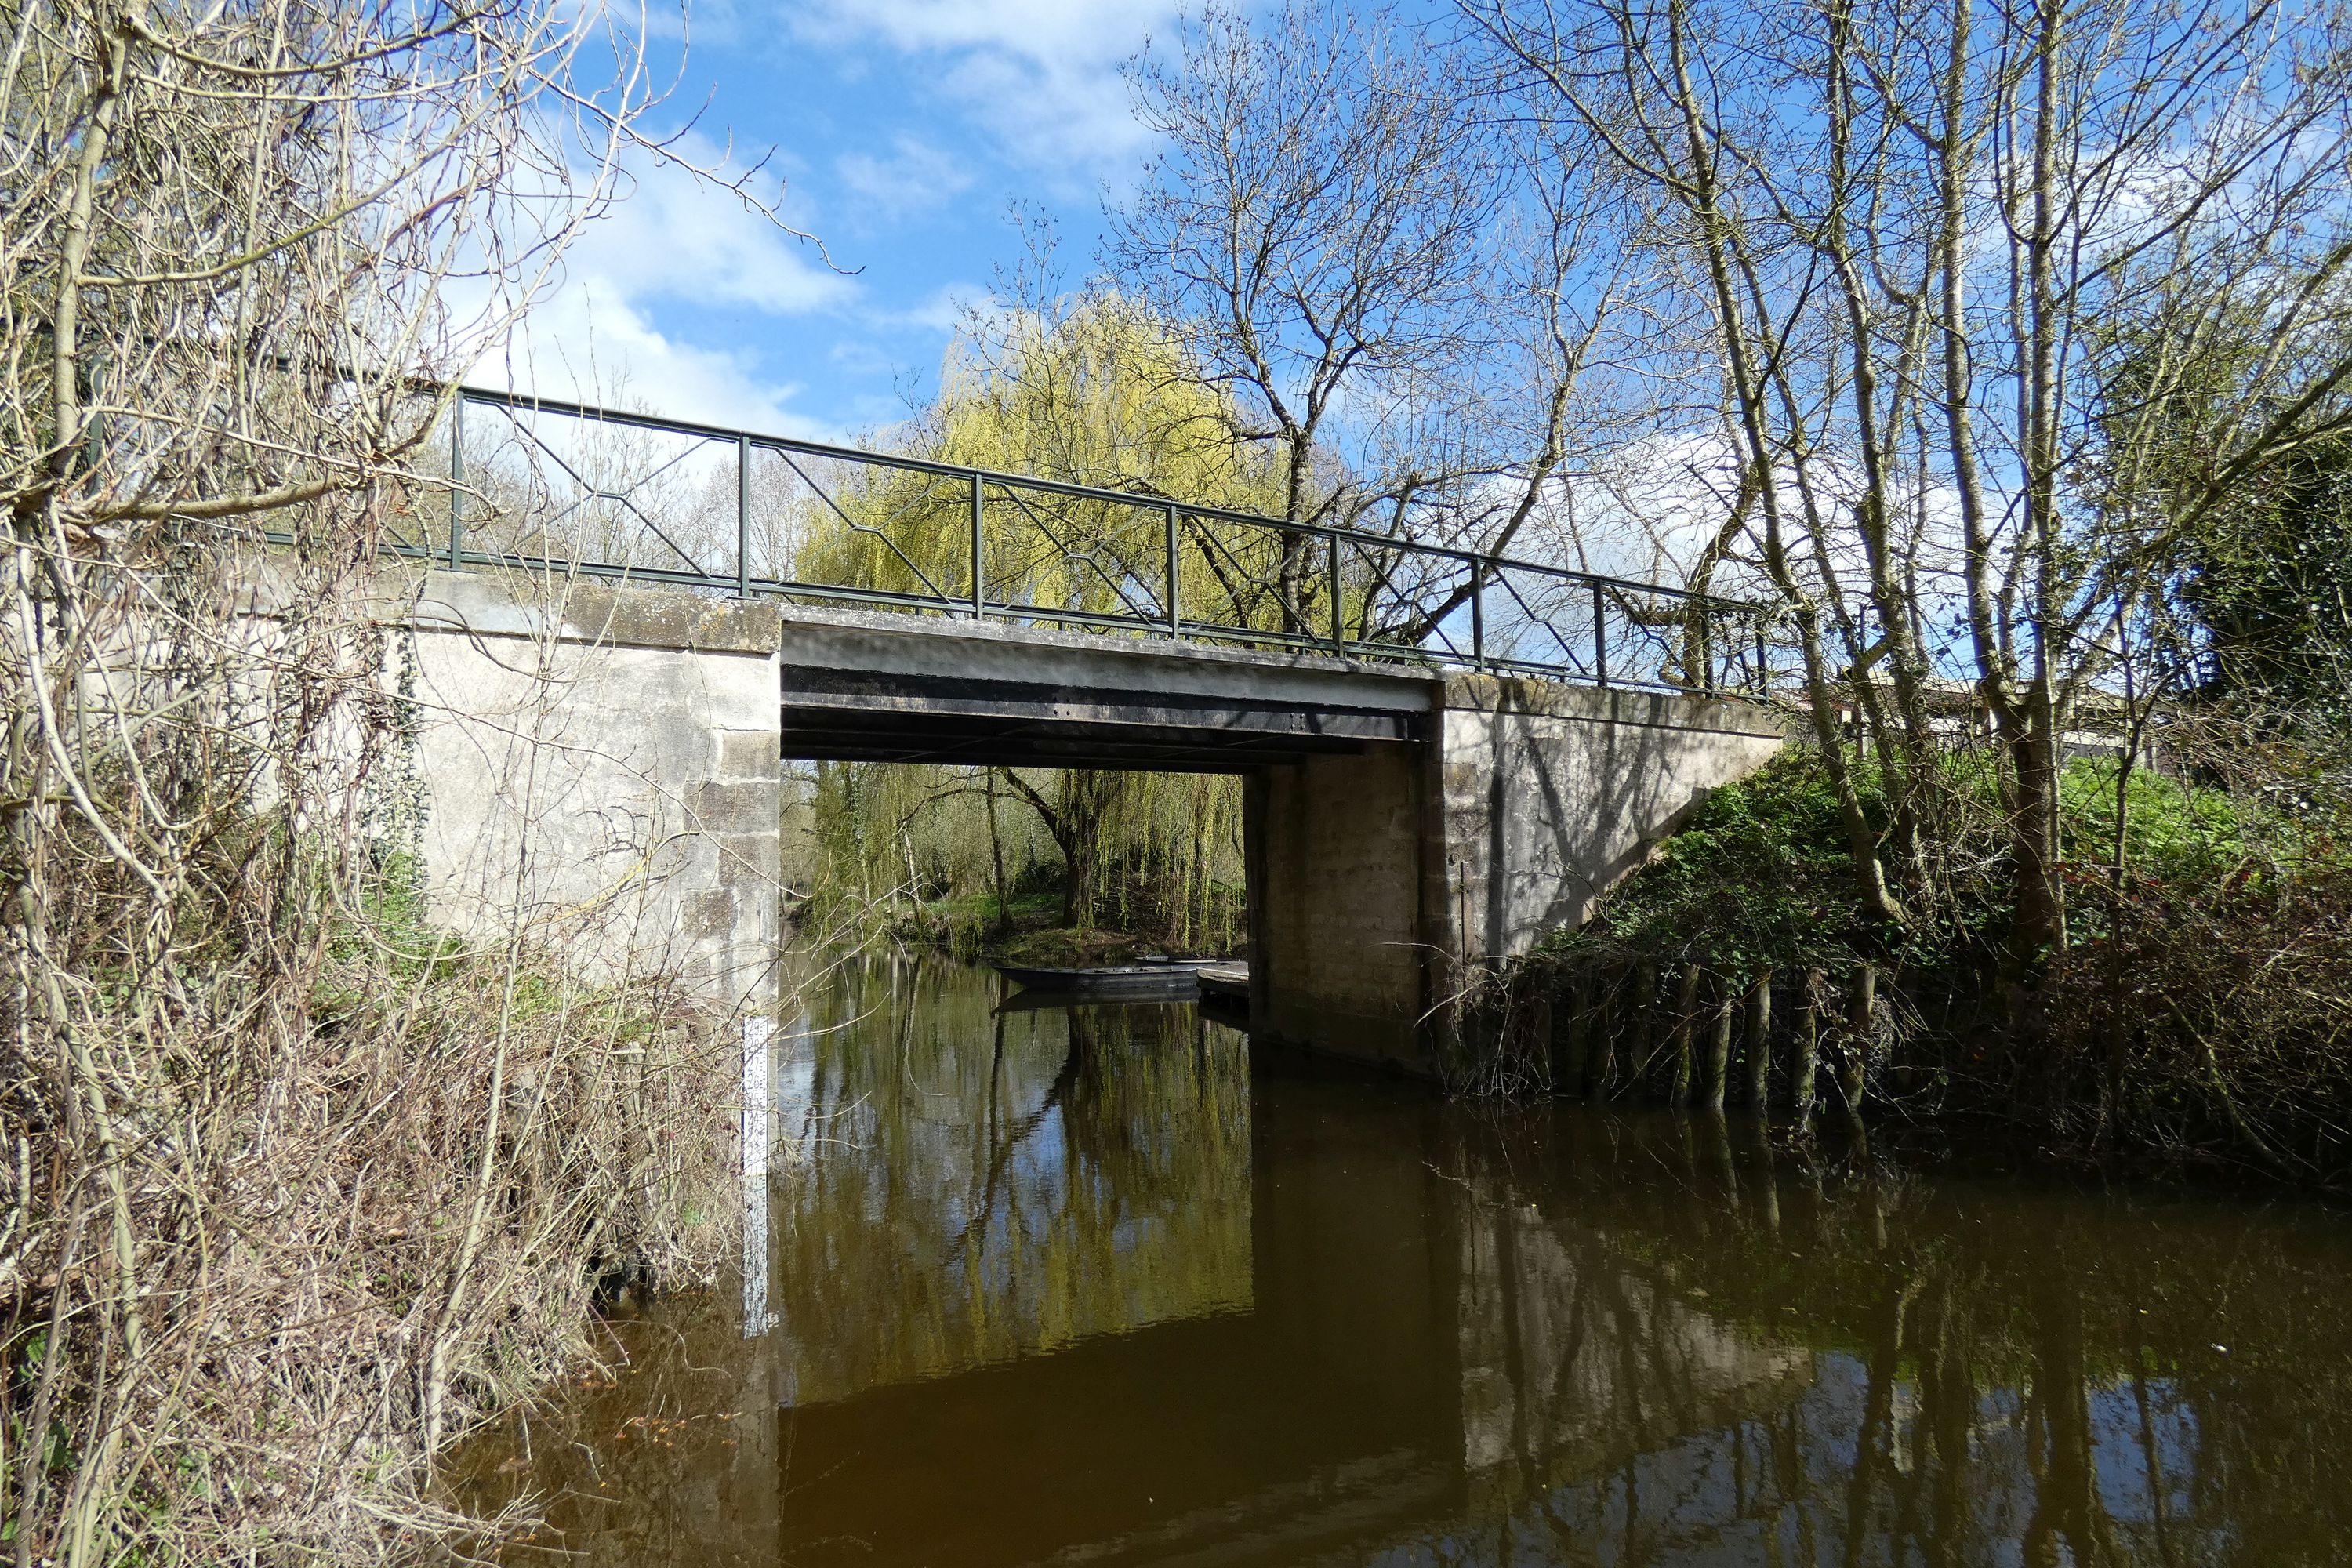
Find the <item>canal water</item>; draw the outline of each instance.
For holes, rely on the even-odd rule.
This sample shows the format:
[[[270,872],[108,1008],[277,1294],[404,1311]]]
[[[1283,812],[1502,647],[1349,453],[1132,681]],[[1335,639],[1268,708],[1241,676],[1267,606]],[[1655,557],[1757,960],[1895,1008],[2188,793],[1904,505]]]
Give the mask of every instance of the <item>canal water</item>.
[[[769,1178],[761,1277],[620,1318],[615,1378],[478,1442],[465,1459],[477,1507],[529,1489],[545,1498],[551,1527],[506,1560],[625,1564],[1664,1564],[2334,1563],[2352,1556],[2352,1216],[2315,1205],[2060,1179],[1993,1159],[1811,1163],[1768,1145],[1750,1124],[1559,1104],[1507,1111],[1445,1104],[1422,1089],[1251,1046],[1189,1005],[999,1010],[993,976],[944,964],[872,965],[836,972],[782,1042],[772,1090],[790,1144]]]

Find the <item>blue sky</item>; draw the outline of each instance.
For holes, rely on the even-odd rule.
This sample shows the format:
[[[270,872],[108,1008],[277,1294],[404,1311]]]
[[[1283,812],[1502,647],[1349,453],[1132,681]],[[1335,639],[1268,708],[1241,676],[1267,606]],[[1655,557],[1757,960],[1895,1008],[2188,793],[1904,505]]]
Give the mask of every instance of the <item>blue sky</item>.
[[[528,327],[530,363],[515,379],[546,392],[624,401],[660,412],[785,433],[843,437],[898,418],[931,384],[961,300],[980,296],[1022,246],[1008,212],[1016,202],[1053,216],[1074,275],[1091,265],[1105,192],[1131,185],[1147,148],[1118,68],[1150,36],[1169,34],[1176,6],[1167,0],[710,0],[688,17],[687,58],[676,90],[648,123],[668,131],[700,112],[683,151],[714,161],[731,142],[738,163],[773,149],[788,220],[818,235],[846,276],[828,269],[818,252],[746,212],[732,197],[670,170],[642,170],[628,198],[583,234]]]

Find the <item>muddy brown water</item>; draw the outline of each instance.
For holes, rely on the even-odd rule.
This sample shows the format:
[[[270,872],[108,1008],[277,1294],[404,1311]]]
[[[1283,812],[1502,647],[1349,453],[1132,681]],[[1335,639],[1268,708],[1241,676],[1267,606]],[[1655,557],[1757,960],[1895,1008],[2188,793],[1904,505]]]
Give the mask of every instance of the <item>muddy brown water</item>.
[[[1902,1168],[1800,1162],[1742,1122],[1564,1105],[1489,1111],[1248,1043],[1185,1005],[995,1012],[992,975],[929,963],[848,969],[828,981],[783,1045],[773,1092],[798,1153],[770,1183],[765,1288],[668,1300],[616,1322],[617,1377],[477,1440],[459,1468],[476,1506],[536,1490],[551,1527],[505,1560],[627,1564],[1530,1563],[1684,1564],[2333,1563],[2352,1558],[2352,1216],[2315,1204],[2065,1181],[1964,1155]]]

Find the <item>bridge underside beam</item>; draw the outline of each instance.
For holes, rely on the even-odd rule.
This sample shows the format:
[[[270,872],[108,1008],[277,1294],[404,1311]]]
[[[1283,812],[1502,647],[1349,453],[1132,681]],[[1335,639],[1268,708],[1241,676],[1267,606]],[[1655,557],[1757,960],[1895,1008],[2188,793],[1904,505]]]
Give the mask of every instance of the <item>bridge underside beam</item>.
[[[1201,773],[1239,773],[1265,766],[1297,763],[1311,756],[1357,754],[1368,742],[1344,739],[1302,739],[1243,731],[1206,732],[1166,726],[1085,724],[990,716],[908,718],[900,715],[792,706],[782,710],[782,749],[790,759]]]
[[[1311,658],[1276,658],[970,622],[827,616],[795,610],[784,634],[780,693],[783,754],[797,759],[1238,773],[1417,742],[1432,724],[1427,679]]]
[[[1355,754],[1369,745],[1408,742],[1423,728],[1418,715],[1374,710],[1321,711],[1213,696],[1135,690],[1077,690],[1066,687],[943,678],[871,679],[786,666],[781,727],[786,754],[794,758],[1034,766],[1134,768],[1221,772],[1296,763],[1314,755]]]

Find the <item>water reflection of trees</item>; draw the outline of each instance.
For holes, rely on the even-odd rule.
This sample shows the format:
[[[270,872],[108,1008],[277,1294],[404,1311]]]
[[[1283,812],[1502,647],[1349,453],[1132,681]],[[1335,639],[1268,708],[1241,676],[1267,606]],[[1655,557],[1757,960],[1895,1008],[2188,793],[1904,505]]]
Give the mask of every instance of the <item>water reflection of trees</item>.
[[[1066,1344],[1085,1336],[1249,1305],[1251,1289],[1247,1050],[1236,1037],[1200,1024],[1190,1008],[1131,1006],[996,1012],[993,977],[941,966],[916,977],[906,967],[875,964],[835,988],[788,1051],[781,1106],[800,1153],[777,1192],[777,1279],[786,1400],[813,1401]],[[908,989],[920,983],[924,1005],[908,1005]]]
[[[1740,1123],[1547,1107],[1487,1116],[1268,1053],[1253,1081],[1240,1045],[1164,1009],[992,1015],[993,985],[963,971],[858,971],[814,1018],[782,1081],[806,1164],[777,1185],[779,1333],[744,1341],[728,1297],[664,1302],[635,1326],[624,1381],[480,1456],[491,1483],[520,1448],[585,1561],[622,1563],[1050,1560],[1673,1564],[2231,1564],[2352,1562],[2352,1498],[2335,1475],[2352,1436],[2352,1235],[2337,1214],[2197,1198],[1797,1160]]]
[[[1424,1545],[1444,1560],[1591,1563],[2254,1563],[2342,1562],[2352,1548],[2352,1503],[2329,1469],[2352,1442],[2352,1308],[2341,1288],[2348,1250],[2334,1215],[2255,1215],[2231,1203],[1906,1178],[1874,1167],[1824,1171],[1721,1122],[1575,1117],[1502,1125],[1465,1117],[1453,1156],[1463,1173],[1465,1447],[1473,1500],[1462,1519],[1430,1531]]]

